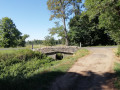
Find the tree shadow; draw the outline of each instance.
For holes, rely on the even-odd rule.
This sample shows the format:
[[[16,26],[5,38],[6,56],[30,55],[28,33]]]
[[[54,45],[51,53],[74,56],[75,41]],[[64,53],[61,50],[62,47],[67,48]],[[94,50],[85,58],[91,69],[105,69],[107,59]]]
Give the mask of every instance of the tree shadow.
[[[28,78],[26,78],[22,75],[15,77],[9,77],[1,79],[0,80],[0,90],[102,90],[102,86],[105,85],[107,85],[109,81],[113,78],[114,74],[110,73],[106,73],[102,75],[94,74],[96,73],[89,71],[84,73],[88,74],[86,75],[79,74],[77,73],[69,72],[67,73],[59,71],[49,72],[50,71],[46,71],[35,75]],[[112,89],[112,86],[111,87]]]
[[[115,76],[115,75],[116,74],[112,73],[96,74],[96,73],[89,71],[85,72],[84,72],[81,74],[70,72],[69,72],[63,76],[56,79],[56,80],[52,85],[50,88],[50,90],[108,90],[109,87],[110,88],[109,90],[115,90],[117,89],[114,89],[113,80]],[[107,86],[108,86],[108,87],[105,87]]]
[[[54,72],[44,71],[44,72],[34,75],[28,78],[26,78],[26,77],[22,75],[18,75],[15,77],[10,76],[2,79],[0,79],[0,90],[48,90],[50,85],[52,81],[54,81],[56,77],[66,74],[63,72],[59,72],[61,71]]]

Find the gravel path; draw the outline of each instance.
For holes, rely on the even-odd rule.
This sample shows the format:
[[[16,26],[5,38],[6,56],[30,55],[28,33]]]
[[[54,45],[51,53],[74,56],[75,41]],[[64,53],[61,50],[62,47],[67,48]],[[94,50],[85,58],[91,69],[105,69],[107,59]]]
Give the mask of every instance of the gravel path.
[[[113,53],[111,48],[105,48],[101,47],[103,48],[88,48],[91,52],[91,54],[82,58],[79,59],[65,75],[58,78],[56,80],[52,85],[51,90],[117,90],[113,88],[113,83],[111,82],[113,73],[113,66],[115,57],[114,53]]]

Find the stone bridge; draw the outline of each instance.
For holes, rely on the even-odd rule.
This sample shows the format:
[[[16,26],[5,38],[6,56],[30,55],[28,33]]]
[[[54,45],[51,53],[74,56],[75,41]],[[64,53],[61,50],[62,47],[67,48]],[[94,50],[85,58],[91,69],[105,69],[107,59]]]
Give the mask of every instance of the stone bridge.
[[[36,51],[40,51],[42,53],[47,55],[48,56],[54,58],[52,59],[56,59],[56,54],[58,53],[62,53],[63,57],[70,55],[73,55],[79,48],[80,50],[80,47],[74,46],[58,46],[60,47],[56,46],[57,47],[53,46],[51,47],[45,47],[38,49],[34,50]]]

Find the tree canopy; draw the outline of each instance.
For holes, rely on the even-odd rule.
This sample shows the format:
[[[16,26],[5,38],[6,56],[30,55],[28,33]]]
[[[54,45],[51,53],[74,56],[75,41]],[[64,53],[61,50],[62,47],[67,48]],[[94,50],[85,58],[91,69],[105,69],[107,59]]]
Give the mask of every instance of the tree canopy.
[[[106,28],[98,28],[98,17],[96,17],[90,21],[88,16],[86,15],[82,16],[76,16],[70,20],[69,27],[70,25],[70,30],[68,36],[69,36],[70,44],[73,45],[79,45],[81,41],[83,47],[84,46],[89,46],[104,45],[111,45],[115,43],[113,42],[115,41],[111,40],[110,36],[106,33],[104,33],[105,29]]]
[[[56,45],[56,43],[54,37],[48,36],[46,36],[44,41],[43,44],[47,46],[51,46]]]
[[[17,45],[21,42],[18,41],[24,38],[23,42],[24,41],[26,41],[25,40],[28,36],[27,34],[27,37],[21,36],[22,34],[16,27],[16,26],[10,18],[6,17],[4,17],[4,19],[3,17],[1,21],[0,19],[0,46],[3,47],[14,47],[19,46]],[[21,44],[19,44],[24,46],[25,44],[25,42]]]
[[[51,17],[50,18],[51,21],[53,18],[61,18],[63,23],[64,29],[65,40],[65,44],[68,45],[69,44],[68,41],[68,37],[66,27],[66,21],[73,12],[76,14],[79,14],[80,12],[79,4],[77,3],[81,3],[81,0],[48,0],[47,2],[48,8],[52,13]]]
[[[119,26],[120,20],[120,0],[86,0],[85,3],[86,12],[89,16],[91,20],[93,18],[98,15],[99,15],[99,27],[102,28],[100,27],[105,27],[106,29],[105,33],[106,32],[109,33],[109,34],[113,40],[114,39],[117,43],[120,43],[120,24]]]

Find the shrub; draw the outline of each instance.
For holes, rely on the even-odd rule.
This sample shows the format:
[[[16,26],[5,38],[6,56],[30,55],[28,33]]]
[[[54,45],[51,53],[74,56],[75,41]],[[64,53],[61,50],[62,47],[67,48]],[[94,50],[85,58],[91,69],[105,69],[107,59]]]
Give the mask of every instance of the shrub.
[[[119,89],[120,89],[120,63],[115,63],[115,68],[114,68],[116,76],[116,78],[114,82],[115,87]]]
[[[116,55],[119,56],[120,56],[120,45],[118,45],[118,49]]]
[[[38,59],[42,59],[45,58],[46,56],[43,54],[42,53],[36,51],[35,53],[35,52],[29,49],[20,49],[20,50],[16,50],[16,51],[10,53],[0,53],[0,61],[6,61],[7,60],[8,62],[10,61],[11,62],[11,61],[19,60],[22,61],[23,59],[25,61],[32,59],[32,58],[38,58]],[[8,61],[9,60],[9,61]]]

